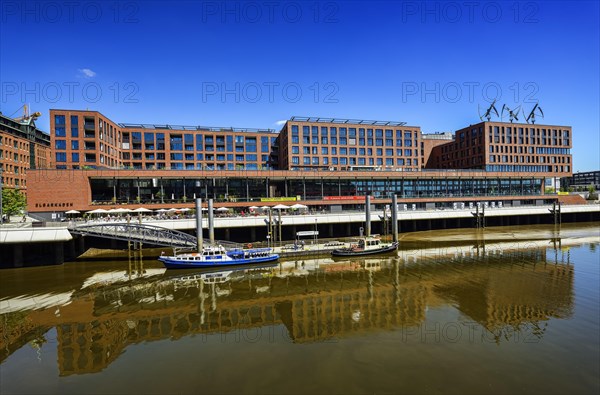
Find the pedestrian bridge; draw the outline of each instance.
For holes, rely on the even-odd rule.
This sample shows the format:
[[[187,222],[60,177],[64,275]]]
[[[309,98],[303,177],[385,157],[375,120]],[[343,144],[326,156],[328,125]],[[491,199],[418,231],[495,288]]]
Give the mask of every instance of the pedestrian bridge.
[[[136,242],[161,246],[185,248],[194,248],[198,245],[196,237],[183,232],[158,226],[141,224],[113,223],[107,223],[105,224],[89,224],[69,227],[69,231],[74,234],[127,241]]]

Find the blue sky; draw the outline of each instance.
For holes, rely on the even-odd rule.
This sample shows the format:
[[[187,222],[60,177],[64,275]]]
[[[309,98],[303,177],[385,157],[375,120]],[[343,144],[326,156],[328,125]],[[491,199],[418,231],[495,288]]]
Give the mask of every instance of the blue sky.
[[[481,1],[475,2],[361,1],[134,1],[26,2],[2,0],[0,6],[0,111],[10,116],[25,102],[43,114],[37,125],[48,131],[48,108],[96,109],[117,122],[274,128],[293,115],[401,121],[421,127],[423,132],[453,131],[479,121],[478,111],[483,111],[494,98],[511,108],[521,105],[528,113],[538,100],[546,117],[536,122],[572,126],[574,135],[574,171],[600,170],[600,49],[599,1]]]

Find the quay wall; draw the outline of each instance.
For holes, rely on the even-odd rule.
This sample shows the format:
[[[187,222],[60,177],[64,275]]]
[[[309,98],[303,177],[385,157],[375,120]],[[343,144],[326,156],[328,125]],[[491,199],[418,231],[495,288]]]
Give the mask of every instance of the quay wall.
[[[91,247],[127,250],[127,242],[115,240],[100,239],[95,237],[71,235],[65,222],[64,227],[42,227],[16,228],[0,227],[0,268],[59,264],[75,259]],[[273,225],[270,240],[273,245],[284,245],[295,239],[297,232],[318,230],[320,239],[331,239],[355,236],[359,234],[361,228],[365,229],[365,214],[359,212],[343,213],[335,213],[304,215],[281,215],[281,226],[277,223],[279,216],[272,216]],[[471,228],[475,226],[474,208],[462,210],[444,210],[398,211],[399,233],[440,229],[461,228]],[[255,246],[265,246],[269,235],[268,216],[256,216],[215,218],[215,239],[231,241],[244,244],[251,243]],[[515,226],[522,225],[555,224],[556,217],[550,212],[552,206],[524,206],[518,207],[486,209],[483,226]],[[561,223],[587,222],[600,221],[600,205],[563,206],[559,218]],[[178,220],[143,220],[143,224],[154,225],[195,234],[195,219],[180,219]],[[371,211],[372,234],[390,234],[392,229],[390,221],[383,211]],[[208,221],[203,219],[203,237],[208,240]]]

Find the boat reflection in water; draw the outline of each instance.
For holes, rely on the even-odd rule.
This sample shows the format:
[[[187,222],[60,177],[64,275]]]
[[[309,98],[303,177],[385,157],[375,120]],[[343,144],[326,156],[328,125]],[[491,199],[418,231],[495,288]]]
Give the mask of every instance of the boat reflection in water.
[[[514,243],[487,244],[486,249],[471,246],[400,251],[392,257],[355,258],[344,261],[329,258],[300,260],[223,269],[185,269],[174,271],[153,267],[123,271],[87,272],[69,289],[59,290],[54,287],[47,294],[62,295],[58,300],[37,304],[41,291],[37,289],[15,295],[2,294],[0,349],[3,361],[30,341],[44,342],[44,333],[55,327],[59,374],[63,376],[101,371],[120,356],[129,345],[166,339],[176,339],[195,334],[214,334],[282,324],[293,343],[319,342],[381,332],[418,328],[426,323],[428,308],[454,308],[499,344],[517,333],[525,336],[542,337],[548,321],[553,318],[566,319],[573,314],[574,292],[574,272],[566,249],[547,250],[548,239],[542,245],[524,249],[514,249]]]

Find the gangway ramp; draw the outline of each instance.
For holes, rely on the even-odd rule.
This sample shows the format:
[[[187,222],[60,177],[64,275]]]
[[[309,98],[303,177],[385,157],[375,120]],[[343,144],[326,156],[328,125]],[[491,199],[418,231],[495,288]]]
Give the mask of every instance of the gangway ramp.
[[[91,236],[116,240],[136,242],[147,244],[177,248],[195,248],[197,245],[197,240],[195,236],[183,232],[154,225],[150,225],[119,223],[108,223],[104,224],[88,224],[69,227],[71,233],[87,236]]]

